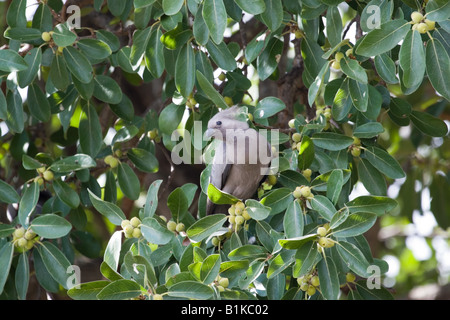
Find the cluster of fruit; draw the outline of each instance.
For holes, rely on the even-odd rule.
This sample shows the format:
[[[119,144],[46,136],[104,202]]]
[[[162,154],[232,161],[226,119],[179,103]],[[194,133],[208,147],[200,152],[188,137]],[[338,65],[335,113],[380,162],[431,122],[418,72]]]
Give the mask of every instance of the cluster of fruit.
[[[330,248],[334,246],[336,242],[328,237],[327,236],[330,230],[330,228],[329,223],[327,223],[317,229],[317,235],[319,236],[318,241],[319,246],[323,248]]]
[[[435,29],[435,22],[425,18],[421,12],[416,11],[411,14],[412,24],[413,22],[412,30],[416,30],[420,33],[423,34],[429,31],[431,31]]]
[[[307,295],[312,296],[315,294],[317,289],[320,285],[320,281],[318,276],[312,273],[297,278],[297,282],[299,285],[301,290],[307,293]]]
[[[119,164],[119,159],[112,155],[107,155],[104,160],[104,162],[112,168],[116,168]]]
[[[141,223],[140,219],[136,217],[134,217],[129,220],[126,219],[121,222],[121,225],[124,232],[126,238],[140,238],[142,235],[140,227]]]
[[[361,153],[361,141],[359,138],[355,137],[353,137],[353,144],[349,147],[350,149],[351,154],[355,157],[359,157]]]
[[[171,231],[180,233],[181,232],[185,230],[185,226],[184,224],[180,222],[178,223],[173,220],[171,220],[167,222],[167,229]]]
[[[39,238],[36,234],[35,232],[28,228],[27,231],[24,227],[20,227],[15,230],[13,234],[13,242],[15,246],[18,250],[22,252],[30,250],[34,245],[34,244],[38,239]]]
[[[221,292],[225,291],[225,287],[226,289],[229,285],[229,279],[225,277],[221,277],[219,274],[215,279],[214,284],[220,293]]]
[[[251,217],[248,212],[243,202],[240,201],[235,204],[231,206],[228,210],[229,215],[228,218],[229,223],[231,224],[233,229],[237,228],[242,225],[244,224],[244,222],[251,219]]]
[[[44,181],[50,182],[51,181],[54,179],[54,175],[52,171],[51,171],[45,167],[41,167],[35,170],[40,174],[35,178],[35,182],[41,185],[45,182]]]
[[[298,186],[293,192],[293,194],[294,198],[299,199],[303,199],[310,200],[314,198],[314,194],[311,192],[311,188],[307,186]]]

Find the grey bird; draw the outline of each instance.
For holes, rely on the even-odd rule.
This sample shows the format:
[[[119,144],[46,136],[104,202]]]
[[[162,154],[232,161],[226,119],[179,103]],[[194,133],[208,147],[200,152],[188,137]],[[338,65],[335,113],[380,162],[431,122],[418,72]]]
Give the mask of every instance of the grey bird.
[[[260,184],[269,171],[272,158],[272,151],[271,146],[265,137],[249,126],[247,114],[242,108],[236,107],[232,107],[218,113],[209,120],[208,124],[208,128],[204,135],[208,138],[212,137],[219,141],[215,141],[215,153],[211,165],[211,170],[209,182],[222,191],[230,194],[244,201],[252,197],[255,193]],[[217,208],[208,198],[207,209],[207,214],[218,213]]]

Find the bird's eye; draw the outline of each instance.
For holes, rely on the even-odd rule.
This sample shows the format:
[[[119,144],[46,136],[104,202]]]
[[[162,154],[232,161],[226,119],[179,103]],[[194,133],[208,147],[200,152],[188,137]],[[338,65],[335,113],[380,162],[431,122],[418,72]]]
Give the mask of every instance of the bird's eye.
[[[216,124],[217,125],[219,126],[223,123],[221,121],[217,121]]]

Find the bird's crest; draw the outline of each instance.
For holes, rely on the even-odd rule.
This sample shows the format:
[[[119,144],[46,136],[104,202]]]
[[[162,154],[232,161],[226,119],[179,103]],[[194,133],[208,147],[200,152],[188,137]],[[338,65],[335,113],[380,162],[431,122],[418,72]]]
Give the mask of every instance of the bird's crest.
[[[246,122],[248,118],[248,112],[247,107],[242,107],[234,106],[219,112],[222,118],[227,118],[233,120],[243,121]]]

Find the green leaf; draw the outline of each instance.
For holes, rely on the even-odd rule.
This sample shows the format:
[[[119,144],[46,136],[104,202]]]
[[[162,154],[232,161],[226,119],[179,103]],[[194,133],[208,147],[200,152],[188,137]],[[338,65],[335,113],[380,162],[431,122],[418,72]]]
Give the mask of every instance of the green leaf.
[[[2,272],[0,272],[0,293],[2,293],[6,282],[9,276],[9,273],[13,257],[14,250],[14,246],[12,242],[7,242],[7,243],[3,245],[0,249],[0,270],[2,270]]]
[[[6,98],[7,106],[6,114],[7,112],[7,117],[5,120],[9,130],[15,133],[19,133],[23,132],[24,128],[24,117],[23,102],[21,96],[17,90],[15,91],[8,91]]]
[[[182,0],[162,0],[162,7],[165,14],[170,16],[175,14],[178,13],[183,5],[184,1]]]
[[[211,254],[202,262],[200,272],[200,279],[203,283],[208,284],[212,283],[215,280],[219,273],[221,265],[221,261],[220,254]]]
[[[263,205],[271,208],[271,216],[281,212],[287,208],[287,207],[293,199],[292,191],[287,188],[280,188],[276,189],[266,196],[260,201]]]
[[[367,75],[365,71],[361,66],[358,61],[351,59],[347,57],[344,57],[340,62],[341,68],[344,73],[350,78],[363,84],[367,84],[368,80]]]
[[[97,295],[97,298],[101,300],[123,300],[133,298],[139,296],[141,293],[140,285],[136,282],[131,280],[124,279],[120,279],[113,282],[104,287]]]
[[[342,38],[342,32],[343,28],[342,21],[339,10],[337,6],[331,6],[327,9],[326,18],[327,22],[326,26],[327,36],[330,43],[331,47],[334,47],[340,43]]]
[[[278,240],[280,246],[286,249],[290,249],[292,250],[301,248],[305,244],[317,239],[317,234],[310,234],[303,236],[294,238],[286,239],[282,239]]]
[[[112,52],[114,52],[118,51],[120,47],[120,43],[118,37],[112,33],[106,30],[96,30],[96,35],[98,40],[105,42],[110,48]]]
[[[41,39],[41,32],[39,29],[31,28],[18,27],[14,27],[12,28],[8,28],[4,33],[4,37],[10,39],[25,42],[31,41],[32,40]]]
[[[70,84],[69,73],[66,66],[66,63],[63,56],[59,54],[56,54],[53,58],[51,66],[49,75],[52,82],[54,86],[58,89],[62,91],[65,91],[68,85]]]
[[[112,282],[105,280],[100,280],[96,281],[82,283],[77,287],[72,288],[67,291],[68,296],[72,299],[77,300],[97,300],[97,296],[100,291],[106,286]]]
[[[43,122],[50,120],[51,114],[51,107],[49,102],[45,95],[41,90],[37,84],[34,83],[28,86],[27,96],[28,102],[28,108],[31,114],[34,118]]]
[[[29,67],[17,73],[17,77],[18,83],[21,88],[24,88],[32,83],[36,76],[38,72],[42,59],[42,52],[40,48],[34,48],[28,52],[24,57],[24,61]]]
[[[450,83],[447,78],[446,78],[450,71],[450,60],[449,55],[447,51],[444,47],[439,40],[436,39],[427,41],[426,50],[426,71],[429,79],[434,89],[440,94],[450,101]]]
[[[346,206],[352,213],[361,212],[369,212],[377,214],[379,216],[389,212],[397,206],[397,202],[395,200],[388,197],[378,196],[360,196],[348,202],[347,201]]]
[[[377,122],[369,122],[364,124],[363,124],[356,127],[353,132],[353,136],[360,138],[372,138],[384,132],[384,128],[381,123]]]
[[[370,300],[394,300],[394,297],[392,295],[387,289],[382,286],[378,289],[374,288],[368,288],[367,286],[370,282],[366,280],[361,280],[356,283],[356,290],[359,295],[360,295],[361,299]],[[372,274],[372,280],[373,282],[373,277],[376,275]]]
[[[304,170],[310,167],[314,160],[315,151],[314,146],[314,144],[310,137],[304,135],[301,142],[300,143],[300,147],[298,157],[298,167],[300,170]]]
[[[390,155],[385,151],[379,148],[375,147],[366,147],[364,154],[367,160],[378,170],[390,178],[395,179],[404,178],[405,174],[403,170],[397,161]]]
[[[217,44],[221,43],[223,39],[224,34],[227,24],[227,14],[225,6],[222,0],[205,0],[203,3],[203,7],[202,12],[205,22],[210,32],[210,36],[213,41]]]
[[[336,210],[332,202],[326,197],[322,195],[315,195],[310,201],[311,206],[313,210],[315,210],[324,218],[329,221],[331,220],[336,211]]]
[[[158,121],[160,131],[170,136],[173,132],[178,126],[183,116],[185,111],[185,107],[181,106],[171,103],[164,108],[161,112]]]
[[[161,178],[152,182],[148,189],[147,193],[146,200],[143,212],[143,216],[141,216],[141,220],[145,219],[147,217],[152,217],[156,211],[158,204],[158,192],[162,182]]]
[[[140,192],[140,182],[137,176],[134,172],[132,168],[126,163],[120,162],[118,169],[117,177],[119,186],[125,196],[132,200],[137,200],[139,196]]]
[[[235,260],[233,261],[225,261],[221,263],[220,270],[220,274],[222,277],[226,277],[230,278],[238,276],[247,270],[249,266],[249,261],[247,260]]]
[[[76,41],[77,37],[77,36],[74,32],[70,31],[66,23],[62,23],[64,24],[58,24],[55,28],[52,37],[53,40],[58,47],[66,47],[70,46]]]
[[[27,63],[18,53],[10,49],[2,49],[4,50],[0,50],[0,71],[11,72],[26,70],[29,67]]]
[[[292,264],[295,260],[295,252],[293,251],[286,251],[284,250],[279,253],[272,259],[270,260],[267,272],[267,276],[269,280],[273,278],[282,272]],[[285,291],[283,290],[279,290],[283,292]],[[277,299],[280,300],[281,297]]]
[[[448,1],[444,0],[429,0],[425,8],[426,14],[426,18],[432,21],[434,21],[438,22],[448,20],[450,17],[450,4]]]
[[[103,139],[102,131],[99,119],[96,111],[89,101],[85,105],[81,114],[81,120],[79,124],[78,132],[80,141],[80,147],[83,153],[87,154],[94,158],[98,153],[102,147]]]
[[[119,104],[122,100],[122,91],[116,81],[110,77],[102,75],[96,75],[94,78],[94,88],[93,95],[98,99],[107,103],[114,104]]]
[[[161,76],[164,71],[165,63],[164,52],[164,48],[162,43],[160,39],[162,35],[161,27],[158,23],[158,25],[153,25],[151,28],[150,38],[147,45],[145,52],[145,63],[146,67],[152,75],[153,77],[158,78]]]
[[[110,107],[113,112],[119,117],[127,121],[133,121],[134,117],[134,107],[132,102],[128,96],[124,94],[123,93],[121,102],[117,104],[109,104]]]
[[[197,77],[196,77],[200,87],[205,93],[212,102],[218,107],[223,109],[227,109],[228,107],[224,99],[217,91],[214,87],[207,79],[198,69],[196,72]]]
[[[195,281],[183,281],[175,284],[170,287],[167,293],[169,296],[181,298],[192,299],[204,300],[212,298],[214,292],[212,288],[208,285]]]
[[[183,216],[188,210],[189,206],[188,200],[182,188],[178,187],[170,193],[167,199],[167,205],[172,215],[172,219],[177,222],[179,222]]]
[[[360,212],[354,213],[349,215],[346,220],[337,227],[332,231],[334,236],[339,237],[351,237],[356,236],[362,234],[370,229],[375,223],[377,218],[376,214],[368,212]]]
[[[255,111],[253,112],[255,119],[265,119],[272,116],[285,109],[287,107],[286,106],[283,101],[275,97],[267,97],[261,100],[260,100],[256,106]]]
[[[33,182],[25,188],[24,184],[24,190],[21,198],[19,204],[19,208],[18,212],[19,222],[23,225],[21,226],[27,227],[29,224],[30,215],[32,214],[36,206],[39,199],[39,183]]]
[[[303,231],[305,223],[304,220],[304,215],[301,207],[298,201],[292,201],[287,208],[283,219],[283,223],[285,235],[288,238],[294,238],[303,236]]]
[[[337,246],[337,250],[343,261],[353,272],[358,275],[365,278],[369,277],[371,275],[367,271],[369,267],[369,263],[357,246],[351,243],[344,241],[339,241]]]
[[[8,10],[6,14],[6,23],[11,27],[26,27],[27,23],[26,12],[27,1],[25,0],[15,0],[17,1],[12,1],[9,6]]]
[[[193,224],[188,228],[186,232],[191,241],[195,242],[199,242],[207,238],[215,232],[222,228],[223,225],[227,219],[227,216],[223,214],[216,214],[207,216],[200,219]]]
[[[270,214],[271,210],[272,209],[268,207],[263,205],[258,201],[253,199],[248,199],[245,201],[246,209],[247,211],[252,218],[253,219],[258,221],[266,219]]]
[[[112,203],[104,201],[98,197],[88,188],[89,198],[93,205],[96,210],[107,218],[112,224],[117,225],[121,225],[121,222],[126,219],[126,218],[122,210],[116,205]]]
[[[84,154],[75,154],[77,155],[70,156],[54,162],[50,167],[51,170],[60,173],[67,173],[73,171],[77,171],[94,167],[97,165],[94,159],[88,155]]]
[[[190,43],[186,43],[180,50],[177,58],[175,72],[175,82],[177,89],[181,94],[185,98],[189,97],[194,88],[195,82],[195,72],[196,68],[195,63],[195,58],[194,51]]]
[[[310,86],[308,92],[308,101],[309,105],[313,105],[314,102],[319,92],[322,87],[328,80],[329,74],[328,72],[330,63],[325,63],[327,64],[324,64],[319,72],[319,74],[315,77],[314,81]]]
[[[212,41],[207,41],[206,48],[212,60],[221,68],[226,71],[230,71],[235,70],[237,66],[235,58],[229,49],[227,45],[223,42],[217,44]]]
[[[341,121],[346,118],[350,111],[352,106],[352,102],[349,90],[349,78],[346,78],[341,84],[334,97],[332,104],[331,113],[332,111],[332,117],[337,121]]]
[[[257,58],[257,69],[258,75],[261,81],[263,81],[270,77],[278,67],[277,56],[282,54],[283,48],[283,42],[277,38],[271,38],[269,42],[264,50]]]
[[[396,66],[394,62],[389,56],[388,54],[384,53],[381,54],[376,56],[375,55],[374,62],[377,72],[383,80],[389,84],[394,84],[398,83],[398,80],[396,76]]]
[[[52,278],[56,281],[66,289],[68,289],[68,285],[70,274],[67,272],[68,268],[71,264],[64,254],[53,244],[45,240],[38,248],[40,255],[45,266]]]
[[[332,171],[328,179],[327,184],[327,193],[326,191],[327,198],[331,200],[333,204],[336,204],[339,199],[344,183],[344,179],[342,170],[337,169]]]
[[[411,104],[407,101],[403,99],[399,98],[391,98],[389,106],[389,110],[396,116],[401,118],[405,118],[409,116],[411,113],[412,108]]]
[[[153,153],[147,150],[139,148],[132,148],[126,153],[131,162],[141,171],[152,173],[157,172],[159,168],[159,164],[157,159]]]
[[[212,184],[208,185],[207,193],[208,197],[212,202],[216,204],[227,205],[231,205],[236,203],[240,200],[239,199],[232,195],[228,193],[224,192],[220,190]]]
[[[269,30],[273,32],[277,30],[280,26],[283,20],[283,8],[281,0],[264,0],[265,5],[266,9],[265,11],[261,13],[261,18],[264,23],[269,29]]]
[[[202,10],[202,6],[201,4],[198,11],[196,14],[193,25],[193,33],[197,43],[202,44],[200,45],[205,45],[208,43],[209,37],[209,30],[207,26],[203,17]]]
[[[118,17],[122,14],[126,7],[126,3],[128,2],[121,0],[107,0],[108,7],[110,12],[115,16]]]
[[[134,70],[134,68],[138,67],[142,57],[148,45],[149,39],[150,41],[151,31],[152,31],[151,27],[148,27],[142,30],[137,30],[133,35],[133,44],[131,47],[130,59],[129,59],[131,64]]]
[[[330,222],[330,228],[333,229],[337,227],[341,224],[348,218],[349,212],[348,208],[343,208],[334,214]]]
[[[40,236],[49,239],[54,239],[61,238],[67,235],[72,229],[72,225],[65,219],[55,214],[46,214],[37,217],[33,220],[30,226],[33,231]]]
[[[264,0],[235,0],[236,3],[240,8],[248,13],[255,15],[260,14],[266,11],[266,8]]]
[[[64,58],[66,62],[67,67],[73,76],[77,78],[81,83],[87,83],[91,82],[92,78],[93,70],[91,65],[88,59],[78,50],[71,46],[64,48],[63,52]]]
[[[89,58],[102,60],[107,58],[108,57],[112,54],[112,51],[108,44],[101,40],[95,39],[82,39],[77,42],[77,44],[78,48]]]
[[[174,238],[174,233],[170,231],[164,226],[161,225],[156,219],[151,217],[148,217],[142,220],[141,229],[142,234],[145,238],[145,239],[151,243],[160,245],[164,245],[170,242]]]
[[[109,240],[104,252],[103,257],[103,263],[107,264],[113,271],[117,271],[119,264],[120,254],[122,242],[122,232],[120,231],[115,231]]]
[[[361,158],[358,163],[357,166],[359,178],[362,183],[369,193],[373,195],[382,195],[380,196],[386,195],[387,189],[386,182],[383,175],[377,170],[365,159]]]
[[[315,146],[332,151],[336,151],[344,149],[350,146],[353,142],[353,138],[340,134],[329,132],[320,132],[314,134],[311,138]]]
[[[374,29],[364,36],[364,37],[359,44],[355,52],[360,55],[369,57],[378,55],[388,51],[394,48],[405,36],[410,29],[410,25],[408,24],[406,20],[401,19],[397,20],[393,20],[382,24],[379,29]]]
[[[356,109],[362,112],[366,112],[368,107],[369,97],[369,88],[367,84],[350,79],[349,82],[349,89],[352,102]]]
[[[15,285],[18,296],[20,300],[26,300],[26,296],[28,289],[30,274],[29,261],[28,254],[24,252],[19,255],[18,261],[15,273]]]
[[[337,300],[340,291],[338,273],[335,265],[333,261],[329,256],[325,256],[317,265],[317,267],[320,284],[321,293],[326,300]]]
[[[409,116],[413,124],[417,128],[423,133],[433,137],[443,137],[447,135],[448,130],[447,126],[444,121],[438,118],[433,116],[429,113],[413,110]]]
[[[230,260],[241,260],[243,259],[254,260],[262,258],[266,258],[269,253],[268,253],[267,249],[261,246],[255,245],[247,244],[242,246],[241,246],[233,250],[228,254],[228,258],[230,258]]]
[[[80,203],[80,199],[77,192],[74,190],[67,184],[59,179],[55,179],[54,181],[53,179],[53,187],[58,198],[67,205],[72,208],[76,208],[78,207]]]
[[[20,197],[17,192],[11,185],[0,179],[0,202],[11,204],[12,203],[17,203],[20,201]]]
[[[408,88],[416,86],[422,82],[425,71],[425,53],[422,39],[420,34],[418,31],[410,30],[406,35],[400,48],[399,55],[399,64],[403,71],[402,82],[404,86]]]

